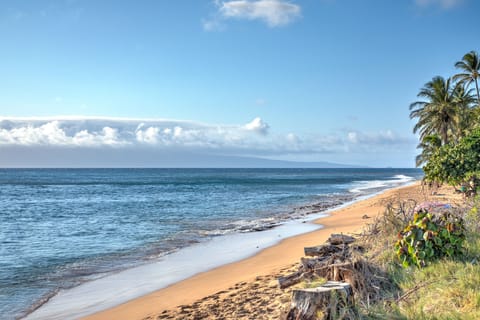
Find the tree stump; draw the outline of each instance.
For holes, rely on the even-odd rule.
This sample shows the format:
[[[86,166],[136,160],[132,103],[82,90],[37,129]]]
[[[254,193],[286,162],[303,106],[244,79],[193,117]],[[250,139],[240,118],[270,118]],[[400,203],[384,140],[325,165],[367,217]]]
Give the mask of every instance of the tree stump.
[[[333,281],[329,281],[322,286],[315,288],[294,290],[293,293],[291,308],[287,316],[287,320],[314,320],[353,319],[355,315],[353,311],[354,300],[352,287],[348,283]]]

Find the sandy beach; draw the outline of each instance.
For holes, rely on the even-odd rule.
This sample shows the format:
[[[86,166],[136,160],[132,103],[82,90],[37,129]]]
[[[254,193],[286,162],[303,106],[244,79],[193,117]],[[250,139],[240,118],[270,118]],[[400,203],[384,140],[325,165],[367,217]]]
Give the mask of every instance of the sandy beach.
[[[283,240],[279,244],[266,249],[252,257],[202,273],[155,292],[104,311],[89,316],[83,319],[165,319],[186,318],[190,319],[231,317],[236,318],[248,318],[253,310],[262,307],[262,315],[256,315],[265,319],[278,317],[282,311],[277,308],[287,298],[286,293],[277,288],[276,277],[296,264],[303,255],[303,247],[321,244],[326,241],[331,233],[353,233],[360,232],[363,226],[371,219],[384,210],[387,202],[402,199],[413,199],[417,201],[447,201],[452,202],[461,201],[461,196],[453,194],[451,189],[444,188],[434,195],[423,190],[418,181],[414,185],[388,190],[379,195],[359,201],[330,213],[328,217],[320,219],[314,222],[323,225],[322,229]],[[218,308],[222,303],[225,308]]]

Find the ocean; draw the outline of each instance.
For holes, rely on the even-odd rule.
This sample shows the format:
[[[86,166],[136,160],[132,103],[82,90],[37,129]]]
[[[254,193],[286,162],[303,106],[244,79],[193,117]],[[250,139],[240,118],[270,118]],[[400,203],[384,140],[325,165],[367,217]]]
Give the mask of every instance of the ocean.
[[[0,314],[2,319],[17,319],[27,316],[32,319],[53,319],[51,314],[57,314],[61,318],[73,318],[113,305],[167,285],[200,271],[242,258],[278,241],[283,238],[318,227],[303,222],[329,209],[421,178],[423,174],[419,169],[0,169]],[[141,288],[133,288],[100,306],[94,300],[103,298],[99,283],[115,285],[115,279],[134,278],[149,272],[159,272],[165,278]],[[228,260],[214,259],[191,265],[189,269],[182,269],[181,261],[185,255],[201,255],[209,252],[224,257]],[[90,294],[94,308],[87,303],[75,313],[69,303],[78,300],[79,293],[95,292],[99,297]]]

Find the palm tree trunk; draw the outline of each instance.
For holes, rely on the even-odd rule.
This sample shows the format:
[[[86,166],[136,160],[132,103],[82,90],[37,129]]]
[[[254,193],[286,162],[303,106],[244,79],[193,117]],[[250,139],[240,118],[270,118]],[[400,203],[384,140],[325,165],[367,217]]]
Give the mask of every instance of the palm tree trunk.
[[[443,144],[446,145],[448,144],[448,128],[445,123],[442,129],[442,134]]]
[[[475,78],[476,91],[477,93],[478,105],[480,108],[480,94],[479,89],[478,82],[477,78]]]

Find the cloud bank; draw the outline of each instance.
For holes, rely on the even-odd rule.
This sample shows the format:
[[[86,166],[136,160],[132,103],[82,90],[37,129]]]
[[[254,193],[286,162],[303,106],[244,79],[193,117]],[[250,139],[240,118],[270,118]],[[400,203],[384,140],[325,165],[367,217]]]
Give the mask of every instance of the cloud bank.
[[[193,163],[200,155],[209,156],[266,157],[272,159],[296,159],[296,155],[307,155],[316,161],[325,160],[323,156],[329,156],[329,161],[334,161],[336,156],[358,153],[370,153],[380,150],[416,145],[414,139],[399,137],[389,130],[376,133],[366,133],[358,131],[342,131],[328,135],[300,135],[293,133],[284,134],[273,132],[269,124],[258,116],[248,123],[238,125],[208,124],[191,121],[185,121],[162,119],[142,119],[67,117],[51,117],[49,118],[0,118],[0,166],[15,166],[15,162],[27,160],[35,167],[36,160],[42,159],[41,167],[46,164],[59,165],[63,162],[72,166],[81,166],[86,163],[99,164],[95,161],[103,159],[107,165],[120,159],[123,166],[135,166],[139,165],[162,166],[162,162],[155,162],[154,159],[164,159],[175,155],[177,159],[192,158]],[[356,163],[354,158],[344,163]]]
[[[216,11],[212,18],[204,21],[203,24],[205,30],[210,31],[217,29],[221,29],[222,25],[222,21],[230,19],[249,20],[258,20],[264,22],[271,28],[284,26],[289,24],[301,16],[301,8],[299,5],[283,0],[243,0],[221,1],[216,0],[215,3]]]
[[[216,148],[227,145],[240,148],[247,145],[258,136],[267,136],[269,126],[261,118],[256,118],[247,124],[234,126],[220,125],[208,125],[190,121],[143,119],[86,118],[4,118],[0,120],[0,146],[4,145],[74,147],[124,147],[144,145],[148,146],[167,147],[176,146],[180,147],[195,146]]]

